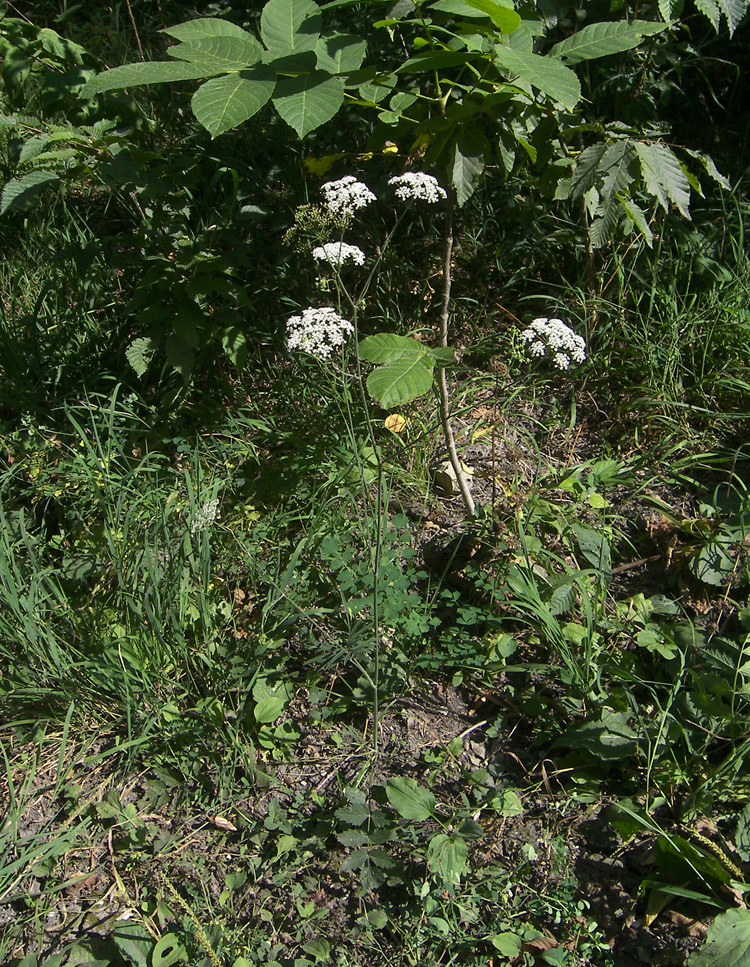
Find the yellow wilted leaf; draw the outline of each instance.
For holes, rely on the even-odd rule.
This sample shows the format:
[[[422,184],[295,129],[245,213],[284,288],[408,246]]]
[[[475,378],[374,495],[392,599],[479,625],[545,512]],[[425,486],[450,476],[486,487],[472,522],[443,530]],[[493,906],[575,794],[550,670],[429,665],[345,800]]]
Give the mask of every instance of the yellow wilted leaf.
[[[307,157],[303,162],[306,168],[310,173],[321,176],[325,175],[339,161],[346,157],[345,153],[337,153],[316,158],[314,157]]]
[[[390,430],[393,432],[398,434],[403,432],[406,426],[406,421],[400,414],[390,414],[384,422],[385,428]]]

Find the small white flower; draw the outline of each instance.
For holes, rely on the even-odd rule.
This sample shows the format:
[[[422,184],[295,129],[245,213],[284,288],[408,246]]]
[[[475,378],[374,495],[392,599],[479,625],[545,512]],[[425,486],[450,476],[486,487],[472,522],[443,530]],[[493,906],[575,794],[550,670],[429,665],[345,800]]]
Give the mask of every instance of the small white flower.
[[[553,363],[558,370],[568,370],[571,360],[580,363],[586,360],[586,343],[582,337],[574,333],[572,329],[559,319],[538,318],[532,321],[528,327],[520,333],[521,340],[525,343],[529,343],[529,350],[532,355],[540,357],[546,355],[547,350],[551,351]]]
[[[342,242],[334,242],[317,247],[312,250],[313,259],[326,261],[335,267],[339,267],[349,261],[359,265],[363,265],[365,261],[365,255],[358,247]]]
[[[434,204],[447,198],[446,192],[439,184],[436,178],[423,172],[409,172],[400,176],[396,176],[389,179],[388,184],[394,186],[396,195],[401,201],[416,200],[422,200],[430,204]]]
[[[220,516],[219,503],[218,499],[207,499],[196,513],[191,523],[190,530],[193,535],[196,533],[209,528]]]
[[[325,204],[330,212],[344,216],[352,216],[358,209],[363,208],[375,201],[376,197],[368,187],[353,176],[349,175],[338,180],[323,184],[321,188]]]
[[[343,345],[347,336],[355,330],[352,323],[344,319],[331,307],[316,308],[310,307],[299,315],[291,317],[286,323],[288,335],[287,345],[290,350],[301,350],[322,359],[327,359],[333,351]]]

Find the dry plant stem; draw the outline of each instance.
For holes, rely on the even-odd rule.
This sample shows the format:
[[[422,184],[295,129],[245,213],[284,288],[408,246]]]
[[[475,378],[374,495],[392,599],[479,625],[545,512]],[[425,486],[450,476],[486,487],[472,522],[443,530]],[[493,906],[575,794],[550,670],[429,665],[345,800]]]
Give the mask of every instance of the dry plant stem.
[[[137,26],[131,6],[130,0],[126,0],[126,5],[131,23],[133,28],[136,41],[141,61],[144,61],[145,59]]]
[[[454,471],[466,512],[469,517],[476,517],[475,504],[469,489],[468,481],[457,452],[450,416],[450,399],[446,369],[442,366],[438,371],[438,388],[441,420],[450,462]],[[445,224],[444,245],[443,294],[440,321],[440,345],[444,348],[448,348],[448,329],[450,313],[451,286],[452,282],[451,267],[453,244],[453,228],[455,197],[455,189],[451,187],[448,193]]]

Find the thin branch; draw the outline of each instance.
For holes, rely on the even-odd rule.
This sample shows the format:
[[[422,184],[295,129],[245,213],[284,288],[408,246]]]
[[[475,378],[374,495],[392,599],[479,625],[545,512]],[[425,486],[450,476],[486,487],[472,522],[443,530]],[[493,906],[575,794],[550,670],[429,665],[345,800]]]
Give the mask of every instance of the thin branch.
[[[450,399],[446,369],[442,366],[438,371],[438,388],[440,404],[440,413],[449,459],[455,475],[467,515],[472,518],[476,515],[475,504],[470,491],[467,478],[457,452],[450,416]],[[452,278],[453,227],[455,202],[455,190],[452,185],[448,192],[444,239],[443,292],[440,320],[440,345],[444,348],[448,348],[448,335]]]

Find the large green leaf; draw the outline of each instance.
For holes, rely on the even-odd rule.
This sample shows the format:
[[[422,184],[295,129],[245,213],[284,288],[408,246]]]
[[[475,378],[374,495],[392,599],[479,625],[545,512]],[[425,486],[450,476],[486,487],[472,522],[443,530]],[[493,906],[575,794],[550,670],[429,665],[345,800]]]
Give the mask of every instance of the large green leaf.
[[[575,73],[556,59],[531,53],[520,52],[503,45],[495,45],[494,50],[494,58],[499,67],[504,69],[571,110],[576,106],[581,96],[580,83]]]
[[[429,392],[433,384],[434,367],[429,357],[423,356],[405,356],[384,365],[373,371],[367,379],[367,390],[380,406],[387,409],[403,405]]]
[[[359,343],[359,354],[364,361],[382,365],[371,373],[367,380],[368,391],[382,407],[387,408],[403,405],[428,392],[432,386],[435,365],[448,363],[454,356],[450,349],[426,347],[412,339],[394,334],[386,333],[368,337]]]
[[[118,920],[115,924],[112,934],[112,940],[127,962],[135,967],[147,967],[154,944],[152,937],[137,920],[128,921]]]
[[[641,142],[634,142],[634,146],[640,162],[641,170],[647,189],[667,211],[670,200],[685,217],[689,218],[690,184],[680,162],[669,147],[661,142],[652,144]]]
[[[590,24],[554,46],[549,53],[553,56],[563,58],[568,65],[621,52],[638,46],[643,40],[643,32],[629,23],[623,21]],[[666,29],[666,24],[659,24],[660,31]]]
[[[319,39],[316,46],[317,62],[318,68],[333,73],[343,73],[358,70],[362,63],[366,50],[366,42],[360,37],[349,34],[333,34]]]
[[[402,356],[410,356],[416,353],[429,357],[433,360],[433,365],[446,364],[454,359],[454,352],[448,348],[425,346],[411,338],[390,333],[381,333],[364,338],[359,345],[359,351],[362,359],[375,364],[389,362]]]
[[[210,37],[176,45],[167,51],[170,57],[206,68],[210,72],[236,71],[252,66],[260,61],[263,49],[257,41],[248,35],[248,38],[226,37]]]
[[[743,909],[731,909],[719,915],[708,929],[705,945],[692,953],[688,961],[688,967],[750,967],[750,911]]]
[[[90,79],[81,89],[80,93],[83,98],[90,98],[103,92],[143,85],[204,78],[222,72],[218,70],[208,70],[201,66],[180,61],[154,61],[121,66],[103,72]]]
[[[394,777],[386,782],[386,792],[389,802],[402,818],[419,821],[426,820],[434,816],[436,803],[434,795],[428,790],[422,788],[411,777]]]
[[[269,100],[276,85],[276,76],[274,71],[267,67],[260,65],[249,70],[212,79],[203,84],[194,94],[191,103],[192,109],[198,121],[215,137],[238,126],[258,112]]]
[[[467,0],[435,0],[437,1],[429,5],[431,10],[445,13],[460,17],[477,18],[484,18],[490,15],[470,4]]]
[[[320,34],[322,19],[319,7],[311,0],[268,0],[261,14],[261,36],[270,53],[277,56],[315,49]]]
[[[344,85],[342,80],[323,71],[313,72],[290,78],[282,78],[278,81],[273,98],[273,102],[280,116],[302,137],[334,117],[342,105],[344,98]]]
[[[568,749],[585,750],[603,761],[610,762],[631,758],[636,754],[638,746],[637,735],[628,724],[628,712],[615,712],[604,708],[596,720],[591,719],[568,728],[555,744]]]
[[[171,967],[175,964],[183,962],[187,963],[189,960],[187,953],[179,942],[177,935],[173,933],[167,933],[161,937],[151,953],[151,967]]]
[[[182,23],[169,28],[165,28],[163,32],[176,39],[183,42],[191,42],[203,39],[207,37],[236,37],[242,39],[248,38],[253,39],[251,34],[231,22],[218,18],[203,18]]]

